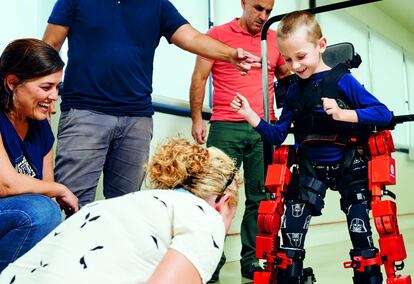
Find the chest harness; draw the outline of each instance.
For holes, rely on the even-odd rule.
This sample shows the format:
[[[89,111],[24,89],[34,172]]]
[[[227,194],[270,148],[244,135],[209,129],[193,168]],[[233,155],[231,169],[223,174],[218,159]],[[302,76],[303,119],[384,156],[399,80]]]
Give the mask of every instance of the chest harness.
[[[339,107],[343,109],[349,109],[353,108],[347,97],[339,91],[337,83],[343,75],[350,72],[348,68],[345,64],[338,64],[333,68],[319,81],[315,82],[311,79],[301,80],[297,82],[300,93],[299,99],[289,102],[293,111],[293,119],[295,140],[300,146],[306,143],[330,143],[343,146],[355,145],[355,142],[360,141],[364,137],[369,135],[368,131],[362,131],[356,124],[347,122],[337,121],[323,111],[317,111],[322,109],[322,97],[334,99],[337,101]]]

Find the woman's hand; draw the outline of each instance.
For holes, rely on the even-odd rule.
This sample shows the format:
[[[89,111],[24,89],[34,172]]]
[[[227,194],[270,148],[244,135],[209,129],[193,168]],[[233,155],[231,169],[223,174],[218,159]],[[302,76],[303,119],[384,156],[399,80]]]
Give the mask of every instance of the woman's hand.
[[[79,210],[78,202],[78,198],[65,186],[61,184],[62,188],[62,192],[58,197],[57,195],[56,200],[60,206],[67,216],[69,216],[73,214]]]

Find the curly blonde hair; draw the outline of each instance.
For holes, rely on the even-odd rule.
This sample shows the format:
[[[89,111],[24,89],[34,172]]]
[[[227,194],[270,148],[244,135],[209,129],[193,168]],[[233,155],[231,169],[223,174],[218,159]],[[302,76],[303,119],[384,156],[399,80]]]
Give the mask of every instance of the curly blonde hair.
[[[235,162],[222,151],[214,147],[205,148],[195,143],[179,137],[173,137],[157,147],[147,167],[147,174],[150,179],[149,184],[151,188],[160,189],[165,189],[184,188],[202,199],[206,199],[212,196],[216,196],[225,193],[230,194],[230,206],[237,206],[238,196],[238,190],[242,183],[242,179],[236,168]],[[230,184],[224,189],[228,181],[233,175],[234,172],[234,177]]]

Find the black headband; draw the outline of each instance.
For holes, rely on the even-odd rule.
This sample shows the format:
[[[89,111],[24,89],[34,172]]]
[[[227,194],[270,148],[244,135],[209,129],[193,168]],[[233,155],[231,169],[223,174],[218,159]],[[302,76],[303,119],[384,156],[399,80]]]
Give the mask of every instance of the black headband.
[[[224,192],[233,181],[236,173],[236,171],[233,171],[232,173],[226,182],[223,188],[220,192],[218,196],[216,198],[215,203],[218,203],[224,194]]]

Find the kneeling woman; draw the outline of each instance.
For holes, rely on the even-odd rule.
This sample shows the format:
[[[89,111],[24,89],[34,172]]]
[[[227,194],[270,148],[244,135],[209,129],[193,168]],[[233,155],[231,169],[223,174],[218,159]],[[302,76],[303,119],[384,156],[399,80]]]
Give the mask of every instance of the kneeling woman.
[[[225,234],[235,213],[238,197],[238,189],[241,184],[241,178],[232,159],[216,148],[205,148],[181,138],[172,138],[157,148],[147,170],[153,188],[158,190],[147,190],[89,204],[64,222],[28,253],[9,266],[0,276],[0,283],[112,283],[181,283],[204,283],[209,280],[222,254]]]
[[[32,39],[20,39],[12,42],[5,48],[0,58],[0,272],[10,263],[25,253],[61,222],[61,213],[57,204],[52,198],[56,198],[60,205],[68,213],[78,211],[78,199],[68,188],[61,184],[54,182],[53,171],[53,147],[54,138],[50,125],[47,119],[50,105],[58,99],[58,89],[61,82],[64,63],[54,49],[40,40]]]

